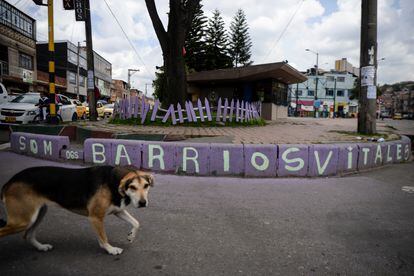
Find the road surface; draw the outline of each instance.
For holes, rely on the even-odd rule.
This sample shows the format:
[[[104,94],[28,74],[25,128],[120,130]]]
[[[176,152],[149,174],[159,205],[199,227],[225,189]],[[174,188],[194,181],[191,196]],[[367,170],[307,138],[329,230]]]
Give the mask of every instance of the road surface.
[[[156,183],[150,194],[150,206],[145,209],[129,208],[132,214],[140,220],[141,228],[135,243],[129,244],[127,240],[128,225],[112,216],[107,218],[106,227],[109,238],[113,245],[124,248],[124,253],[119,256],[110,256],[100,249],[91,227],[86,218],[55,207],[50,208],[45,220],[40,227],[38,237],[40,241],[52,244],[54,248],[51,252],[43,253],[38,252],[23,240],[21,234],[0,238],[0,275],[325,275],[414,275],[414,196],[406,186],[414,186],[414,163],[386,167],[375,171],[343,178],[285,179],[257,179],[190,177],[167,175],[156,175]],[[4,184],[13,174],[24,168],[39,165],[57,164],[2,151],[0,155],[0,185]]]

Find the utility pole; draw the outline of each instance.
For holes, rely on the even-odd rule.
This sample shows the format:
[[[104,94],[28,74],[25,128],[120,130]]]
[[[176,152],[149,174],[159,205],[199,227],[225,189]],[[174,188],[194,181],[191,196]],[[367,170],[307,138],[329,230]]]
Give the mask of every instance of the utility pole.
[[[48,42],[49,62],[48,66],[49,76],[49,102],[50,100],[49,109],[49,123],[54,124],[58,124],[59,122],[57,117],[55,95],[55,58],[54,35],[54,23],[53,4],[53,0],[47,0],[47,4],[43,4],[43,0],[32,0],[36,5],[43,6],[48,6]]]
[[[334,97],[333,112],[333,118],[336,118],[336,102],[337,86],[337,78],[335,75],[334,82]]]
[[[296,104],[295,113],[295,117],[299,116],[298,115],[298,106],[299,90],[299,83],[297,83],[296,90]]]
[[[128,69],[128,88],[130,91],[131,87],[130,79],[133,74],[140,71],[139,69]]]
[[[80,98],[80,93],[79,88],[80,90],[79,79],[79,75],[80,59],[80,42],[78,42],[77,49],[77,80],[76,78],[77,82],[76,81],[77,89],[77,100],[81,99]]]
[[[361,6],[361,34],[360,57],[360,76],[361,80],[360,85],[360,105],[358,121],[358,132],[365,134],[376,134],[376,78],[377,56],[377,0],[363,0]]]
[[[95,91],[94,68],[94,57],[92,41],[91,17],[90,10],[90,4],[89,0],[84,0],[85,6],[85,27],[86,39],[87,61],[88,76],[87,81],[87,92],[89,100],[89,121],[97,121],[97,115],[96,104]]]
[[[318,91],[318,67],[319,57],[319,53],[311,50],[312,49],[304,49],[307,51],[316,54],[316,63],[315,80],[315,85],[314,102],[314,116],[316,119],[317,113],[315,104],[316,102],[317,99],[318,101],[318,95],[317,97]]]

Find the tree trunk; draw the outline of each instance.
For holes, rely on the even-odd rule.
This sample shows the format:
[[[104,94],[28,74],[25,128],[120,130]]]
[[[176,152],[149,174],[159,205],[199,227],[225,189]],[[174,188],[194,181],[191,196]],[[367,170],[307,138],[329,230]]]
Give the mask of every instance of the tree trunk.
[[[166,78],[166,99],[166,103],[162,104],[179,104],[184,105],[187,95],[187,86],[185,64],[183,54],[183,50],[185,39],[188,29],[200,0],[188,0],[187,2],[174,0],[170,0],[170,5],[168,30],[166,31],[158,15],[154,0],[145,0],[147,7],[149,13],[155,30],[163,52],[164,63],[164,67]]]

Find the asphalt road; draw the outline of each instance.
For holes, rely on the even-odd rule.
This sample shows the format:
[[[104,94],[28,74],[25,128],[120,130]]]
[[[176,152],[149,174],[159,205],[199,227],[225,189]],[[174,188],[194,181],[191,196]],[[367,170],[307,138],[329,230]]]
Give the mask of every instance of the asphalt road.
[[[112,216],[106,219],[106,228],[112,245],[126,249],[121,256],[110,256],[100,249],[91,227],[86,218],[52,206],[39,230],[38,240],[54,245],[54,250],[46,253],[38,252],[23,240],[21,234],[0,238],[0,275],[414,275],[414,195],[401,190],[403,186],[414,186],[414,163],[391,166],[359,175],[341,178],[292,179],[265,179],[205,178],[157,175],[155,187],[150,191],[150,206],[145,209],[129,208],[132,214],[140,220],[141,228],[135,243],[129,244],[127,240],[128,225]],[[15,172],[27,167],[53,163],[0,151],[0,185],[4,184]]]

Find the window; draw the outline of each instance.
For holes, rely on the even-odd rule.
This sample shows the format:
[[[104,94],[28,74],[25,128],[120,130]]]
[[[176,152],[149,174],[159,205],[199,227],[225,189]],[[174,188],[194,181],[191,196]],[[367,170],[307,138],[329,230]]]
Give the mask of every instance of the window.
[[[33,70],[33,60],[32,56],[22,53],[20,53],[19,56],[19,67],[29,70]]]
[[[345,77],[337,77],[337,82],[345,82]]]
[[[344,97],[344,90],[338,90],[337,92],[337,96],[340,97]]]
[[[327,96],[333,97],[334,95],[334,90],[332,89],[326,89],[326,96],[329,97]]]
[[[308,90],[308,96],[314,96],[314,91],[312,90]]]
[[[334,82],[334,78],[335,80],[334,76],[327,76],[327,81],[332,82]]]
[[[72,52],[74,51],[68,50],[68,61],[75,65],[77,65],[77,53]]]
[[[297,94],[298,96],[302,96],[303,93],[302,90],[297,90]]]
[[[30,39],[35,39],[35,34],[33,31],[33,26],[36,22],[34,20],[18,10],[10,4],[4,1],[0,1],[0,23],[1,23],[26,36],[32,38]]]
[[[81,75],[79,75],[79,84],[81,87],[85,87],[85,77]]]
[[[68,72],[68,77],[69,83],[74,84],[76,84],[76,74],[73,72]]]

